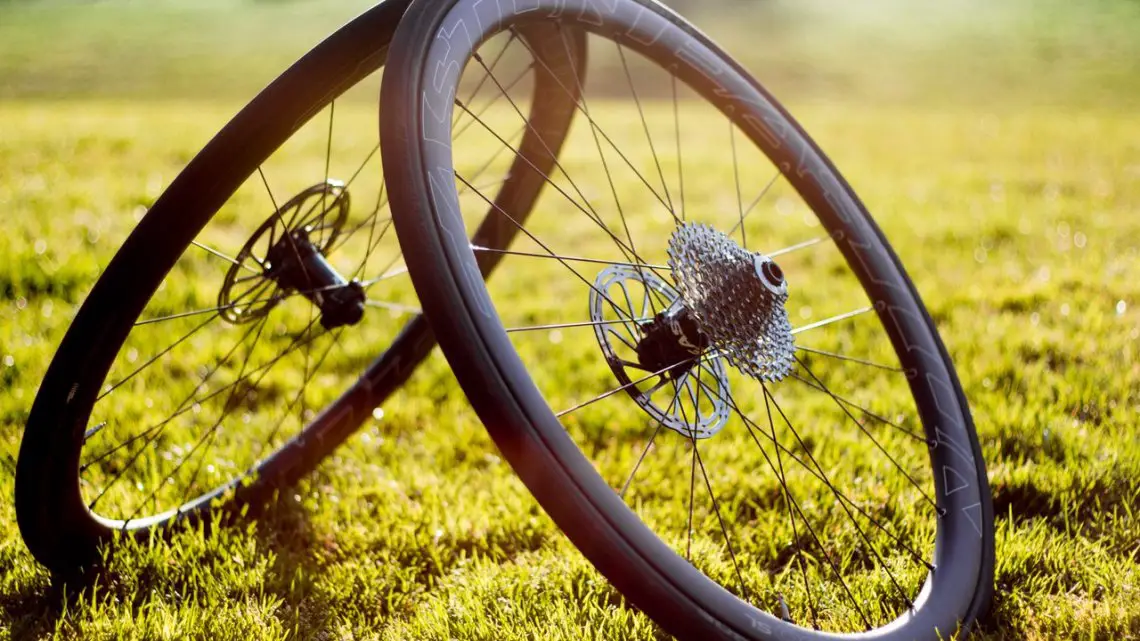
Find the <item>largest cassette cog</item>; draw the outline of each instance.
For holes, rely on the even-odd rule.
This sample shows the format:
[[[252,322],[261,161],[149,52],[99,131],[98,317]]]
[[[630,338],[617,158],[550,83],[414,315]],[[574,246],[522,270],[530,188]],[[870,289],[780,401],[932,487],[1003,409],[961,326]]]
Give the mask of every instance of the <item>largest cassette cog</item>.
[[[748,252],[725,234],[705,224],[683,223],[671,236],[668,249],[670,267],[681,298],[717,351],[741,372],[758,380],[771,382],[783,380],[791,373],[794,361],[794,340],[785,305],[788,297],[787,284],[781,269],[765,255]]]

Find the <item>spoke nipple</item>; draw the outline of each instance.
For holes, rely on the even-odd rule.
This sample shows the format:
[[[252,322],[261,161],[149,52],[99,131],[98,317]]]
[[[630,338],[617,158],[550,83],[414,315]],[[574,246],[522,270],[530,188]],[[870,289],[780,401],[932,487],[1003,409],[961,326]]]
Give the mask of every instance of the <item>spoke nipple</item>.
[[[779,603],[781,619],[786,622],[794,623],[790,615],[790,612],[786,602],[783,593],[777,594]]]

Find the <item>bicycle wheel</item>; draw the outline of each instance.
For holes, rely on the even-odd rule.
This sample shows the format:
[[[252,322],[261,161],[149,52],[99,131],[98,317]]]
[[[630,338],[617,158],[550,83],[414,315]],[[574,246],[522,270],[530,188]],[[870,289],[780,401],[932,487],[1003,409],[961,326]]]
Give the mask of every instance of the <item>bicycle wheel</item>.
[[[522,0],[512,3],[447,0],[413,3],[393,42],[384,89],[394,98],[380,116],[397,230],[409,254],[408,269],[445,354],[480,418],[522,479],[567,536],[628,599],[677,637],[697,639],[944,638],[969,625],[988,604],[993,572],[993,525],[986,474],[969,412],[947,353],[901,263],[850,187],[790,115],[751,77],[696,29],[653,0]],[[592,62],[589,85],[577,78],[559,89],[575,93],[579,119],[529,221],[503,210],[492,211],[522,232],[503,260],[510,275],[487,283],[468,276],[488,249],[467,243],[464,210],[484,211],[488,204],[464,169],[477,148],[455,137],[447,114],[476,115],[454,92],[461,70],[486,72],[485,40],[537,24],[552,25],[561,37],[587,29]],[[524,109],[494,121],[474,119],[491,134],[528,126]]]
[[[407,1],[385,0],[349,23],[300,60],[252,101],[194,158],[145,215],[107,267],[76,316],[50,366],[30,414],[17,462],[16,509],[22,536],[38,561],[65,574],[97,562],[100,547],[119,531],[138,535],[174,522],[231,514],[269,499],[274,491],[298,480],[361,425],[432,350],[435,341],[419,310],[391,224],[379,155],[376,96],[388,45]],[[557,69],[574,69],[577,46],[544,49],[541,25],[518,36],[546,54],[544,68],[516,90],[534,92],[536,128],[512,139],[522,154],[485,158],[482,175],[496,179],[499,207],[529,210],[573,116],[573,102],[550,90],[559,80]],[[515,231],[490,220],[472,239],[488,247],[504,247]],[[495,265],[490,259],[480,265],[485,276]]]

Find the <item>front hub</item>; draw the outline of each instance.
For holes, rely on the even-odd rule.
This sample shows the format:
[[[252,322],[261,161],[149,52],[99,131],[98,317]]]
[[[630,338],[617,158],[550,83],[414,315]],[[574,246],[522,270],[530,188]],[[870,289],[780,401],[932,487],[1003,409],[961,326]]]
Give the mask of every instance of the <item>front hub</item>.
[[[220,316],[232,324],[242,324],[264,317],[279,303],[294,294],[300,294],[320,310],[320,323],[327,329],[354,325],[362,320],[366,302],[365,293],[361,285],[342,276],[326,257],[334,250],[349,215],[351,197],[342,182],[329,180],[304,190],[276,211],[255,231],[235,258],[219,294],[218,305]]]
[[[319,248],[310,241],[308,231],[300,229],[282,237],[270,248],[267,257],[270,268],[267,276],[277,282],[281,288],[298,292],[319,308],[321,314],[320,323],[327,329],[357,324],[365,312],[365,295],[362,287],[358,282],[346,280],[327,260]]]

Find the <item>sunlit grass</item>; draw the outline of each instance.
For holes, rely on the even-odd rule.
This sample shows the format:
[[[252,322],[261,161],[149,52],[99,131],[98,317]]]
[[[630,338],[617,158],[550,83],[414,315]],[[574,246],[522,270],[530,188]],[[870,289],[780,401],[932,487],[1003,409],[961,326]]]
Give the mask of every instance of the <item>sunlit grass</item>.
[[[1140,122],[1131,114],[1102,110],[1020,112],[804,106],[794,109],[849,178],[889,235],[937,320],[970,397],[991,477],[997,515],[997,590],[993,612],[982,624],[990,638],[1125,638],[1138,627],[1140,448],[1137,419],[1140,286],[1134,277],[1140,240]],[[119,549],[97,589],[65,601],[20,542],[10,501],[0,504],[0,637],[69,636],[160,638],[312,636],[321,632],[359,638],[654,638],[658,633],[644,616],[620,608],[621,599],[558,532],[500,458],[437,354],[374,421],[280,503],[265,521]],[[93,103],[8,105],[0,109],[5,135],[0,141],[0,200],[7,231],[0,236],[0,445],[4,462],[0,487],[9,497],[20,432],[40,378],[73,313],[138,216],[232,112],[230,107],[172,103],[140,105]],[[570,399],[612,384],[603,374],[585,367],[593,349],[584,340],[581,355],[534,346],[534,359],[547,352],[566,359],[545,370]],[[581,291],[543,290],[537,276],[518,273],[510,283],[537,319],[558,300]],[[310,159],[280,164],[270,175],[297,190],[312,183]],[[637,451],[635,440],[599,464],[609,481]],[[721,187],[692,176],[691,199],[713,203]],[[590,147],[574,146],[564,158],[579,171],[590,171]],[[342,113],[374,133],[375,113],[362,106]],[[643,491],[671,493],[668,475]],[[613,418],[600,409],[580,422]],[[773,513],[772,528],[787,526]]]

